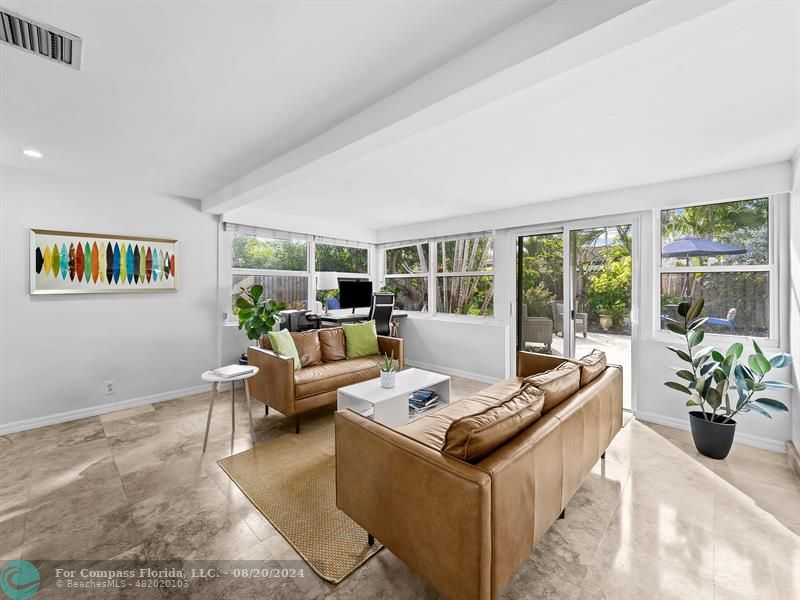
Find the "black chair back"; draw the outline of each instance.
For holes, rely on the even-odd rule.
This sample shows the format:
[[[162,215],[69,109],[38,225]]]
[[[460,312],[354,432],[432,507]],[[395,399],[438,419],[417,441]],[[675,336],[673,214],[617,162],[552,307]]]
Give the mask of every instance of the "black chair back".
[[[372,294],[372,300],[369,313],[369,320],[375,320],[376,326],[377,334],[386,336],[390,334],[391,326],[391,318],[394,306],[394,293],[377,292]]]

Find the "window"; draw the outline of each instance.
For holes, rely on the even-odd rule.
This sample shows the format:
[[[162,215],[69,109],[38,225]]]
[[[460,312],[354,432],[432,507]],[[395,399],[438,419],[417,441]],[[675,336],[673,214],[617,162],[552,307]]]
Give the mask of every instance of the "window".
[[[366,274],[368,271],[368,249],[366,248],[344,246],[318,243],[315,247],[315,267],[317,272],[360,273]]]
[[[399,309],[413,311],[428,311],[429,251],[429,245],[426,241],[412,245],[387,249],[385,251],[385,273],[384,289],[395,294],[395,306]]]
[[[442,313],[475,315],[493,315],[493,239],[490,235],[437,242],[436,289],[436,311]]]
[[[662,329],[667,318],[677,319],[677,305],[683,301],[694,301],[702,297],[705,303],[702,315],[709,318],[704,330],[719,334],[771,338],[770,318],[773,313],[772,306],[771,282],[774,276],[770,250],[770,202],[768,198],[746,200],[662,210],[660,216],[661,238],[661,254],[659,268],[660,302],[660,325]]]
[[[232,266],[232,283],[231,296],[234,315],[236,312],[235,301],[239,296],[242,289],[257,283],[263,285],[265,296],[298,308],[306,307],[308,295],[308,242],[302,241],[267,238],[233,232],[231,244]]]

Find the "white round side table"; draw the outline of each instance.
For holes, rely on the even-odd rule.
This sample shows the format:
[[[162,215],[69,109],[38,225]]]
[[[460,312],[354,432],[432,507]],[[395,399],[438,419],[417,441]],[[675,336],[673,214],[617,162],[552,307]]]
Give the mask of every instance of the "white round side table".
[[[212,371],[207,371],[201,374],[201,380],[211,383],[211,394],[203,447],[203,452],[206,451],[208,437],[212,413],[215,401],[218,394],[218,387],[221,382],[231,382],[231,403],[232,425],[232,433],[235,432],[235,408],[234,404],[235,396],[235,387],[234,383],[237,381],[243,381],[247,403],[251,440],[255,442],[254,438],[250,396],[248,379],[256,375],[260,370],[256,367],[252,367],[253,371],[249,372],[245,374],[227,378],[219,376]]]

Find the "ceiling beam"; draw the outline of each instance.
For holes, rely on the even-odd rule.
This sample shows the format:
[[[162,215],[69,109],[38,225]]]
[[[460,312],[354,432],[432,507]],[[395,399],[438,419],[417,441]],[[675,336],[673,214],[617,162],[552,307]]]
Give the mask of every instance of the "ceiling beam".
[[[723,6],[732,0],[710,0],[703,2],[668,2],[637,0],[614,0],[599,2],[557,1],[546,6],[539,11],[304,144],[232,182],[202,199],[202,210],[218,214],[241,207],[319,174],[412,136],[596,59]]]

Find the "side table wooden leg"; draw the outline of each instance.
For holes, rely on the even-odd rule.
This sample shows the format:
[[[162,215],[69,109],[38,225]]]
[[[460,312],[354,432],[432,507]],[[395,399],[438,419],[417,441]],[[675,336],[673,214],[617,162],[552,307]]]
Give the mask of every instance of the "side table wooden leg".
[[[251,401],[249,389],[249,384],[247,379],[245,379],[244,384],[247,406],[250,429],[251,439],[254,445],[255,442],[252,416]]]
[[[204,441],[203,448],[203,452],[206,451],[208,435],[209,434],[210,424],[213,408],[217,393],[217,388],[218,384],[216,382],[212,382],[211,387],[211,392],[209,404],[209,409],[207,419],[207,423],[205,431]]]

